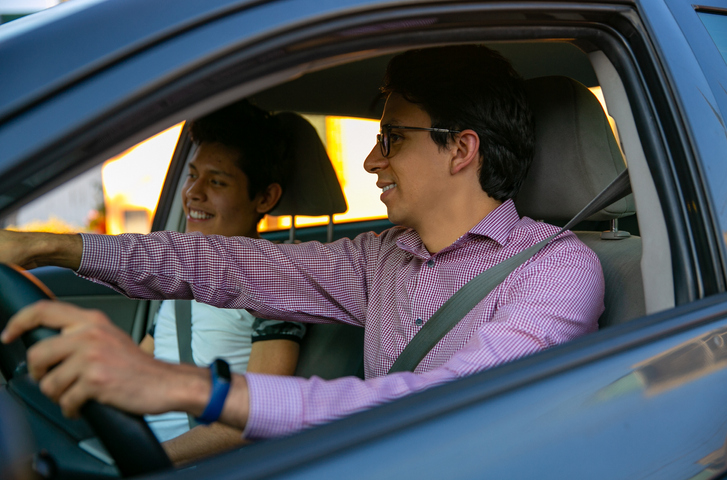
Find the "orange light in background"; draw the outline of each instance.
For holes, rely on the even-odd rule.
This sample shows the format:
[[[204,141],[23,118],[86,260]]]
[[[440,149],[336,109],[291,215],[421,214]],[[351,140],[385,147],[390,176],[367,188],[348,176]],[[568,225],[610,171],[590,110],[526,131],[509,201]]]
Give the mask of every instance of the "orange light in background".
[[[609,114],[608,110],[602,90],[601,86],[596,86],[594,87],[589,87],[589,89],[599,101],[606,115],[612,130],[619,146],[621,149],[621,144],[618,130],[615,119]]]
[[[151,224],[168,168],[183,125],[180,123],[132,147],[121,154],[105,162],[102,168],[102,180],[106,210],[106,229],[108,234],[133,233],[150,233]]]
[[[601,104],[605,112],[608,116],[608,112],[604,97],[602,92],[602,88],[600,86],[596,86],[594,87],[589,87],[589,90],[594,94]]]
[[[376,136],[379,132],[379,121],[374,120],[339,117],[326,117],[328,151],[342,187],[349,206],[348,211],[342,214],[334,215],[334,221],[339,222],[383,218],[387,216],[386,207],[380,200],[381,191],[376,185],[377,177],[365,171],[363,167],[364,160],[376,145]]]
[[[319,135],[325,139],[326,149],[343,190],[349,208],[345,213],[333,215],[336,223],[348,221],[386,218],[386,207],[378,200],[381,193],[376,184],[376,176],[366,172],[363,167],[364,160],[375,145],[376,135],[379,131],[379,122],[374,120],[344,117],[326,116],[324,131],[318,130]],[[291,220],[289,216],[281,217],[271,217],[267,216],[258,227],[263,231],[289,228]],[[324,225],[328,223],[328,216],[316,217],[296,216],[296,226]]]

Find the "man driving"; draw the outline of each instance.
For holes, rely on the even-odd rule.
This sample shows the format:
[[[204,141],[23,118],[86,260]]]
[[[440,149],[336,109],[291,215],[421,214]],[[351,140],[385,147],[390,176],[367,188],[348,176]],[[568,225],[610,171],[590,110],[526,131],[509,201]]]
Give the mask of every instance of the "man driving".
[[[596,330],[603,308],[604,280],[597,256],[567,231],[515,270],[433,347],[413,372],[386,373],[406,346],[445,300],[476,275],[557,232],[559,228],[518,215],[513,201],[532,161],[533,139],[532,117],[519,76],[502,56],[482,46],[456,46],[410,51],[393,58],[387,69],[383,90],[387,98],[377,142],[363,166],[375,176],[391,222],[399,225],[378,235],[369,233],[327,244],[276,245],[261,239],[193,236],[170,232],[117,236],[25,234],[2,232],[0,260],[30,266],[53,264],[72,268],[82,275],[104,282],[134,298],[190,298],[224,308],[244,308],[261,317],[304,322],[341,322],[365,328],[365,380],[349,377],[328,381],[248,373],[231,376],[229,388],[219,388],[222,364],[214,371],[187,365],[166,365],[140,353],[129,337],[112,325],[103,314],[63,304],[40,302],[19,312],[1,335],[5,343],[38,324],[60,329],[64,334],[37,344],[28,351],[28,368],[43,392],[58,402],[70,416],[90,397],[137,414],[180,410],[241,428],[248,440],[289,434],[534,353]]]

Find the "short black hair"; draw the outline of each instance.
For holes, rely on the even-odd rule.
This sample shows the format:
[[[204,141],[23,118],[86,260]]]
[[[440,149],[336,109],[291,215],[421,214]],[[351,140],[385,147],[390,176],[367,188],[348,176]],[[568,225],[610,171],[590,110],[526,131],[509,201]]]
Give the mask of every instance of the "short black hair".
[[[277,183],[285,190],[286,178],[285,137],[276,119],[269,113],[253,105],[245,99],[229,105],[193,121],[190,128],[190,137],[196,144],[207,143],[219,143],[240,151],[237,165],[248,178],[248,194],[251,201],[257,195],[265,191],[270,184]]]
[[[413,50],[398,55],[389,62],[381,91],[385,94],[398,93],[405,99],[420,106],[431,117],[432,127],[455,130],[473,129],[479,136],[481,160],[479,178],[482,189],[495,200],[502,201],[515,197],[532,163],[534,144],[534,128],[533,115],[526,97],[523,80],[504,57],[495,51],[481,45],[459,45]],[[441,147],[445,147],[454,134],[431,132],[432,140]]]

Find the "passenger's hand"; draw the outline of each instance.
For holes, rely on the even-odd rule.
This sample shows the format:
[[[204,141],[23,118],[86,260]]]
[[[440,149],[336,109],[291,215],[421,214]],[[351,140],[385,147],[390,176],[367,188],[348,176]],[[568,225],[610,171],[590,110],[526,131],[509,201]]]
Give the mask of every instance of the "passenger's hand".
[[[14,232],[0,229],[0,263],[9,264],[15,264],[27,269],[35,268],[40,266],[51,265],[70,268],[77,270],[80,265],[83,244],[80,236],[75,234],[57,234],[34,232]]]
[[[76,417],[82,404],[91,399],[137,414],[156,413],[186,408],[199,416],[209,396],[210,382],[208,370],[185,365],[171,365],[157,361],[141,351],[129,336],[112,324],[102,312],[82,309],[66,303],[51,301],[41,301],[23,309],[11,319],[2,335],[2,341],[8,343],[19,337],[24,332],[40,325],[60,330],[61,334],[39,342],[29,349],[27,355],[30,376],[39,381],[41,391],[59,404],[66,416]],[[191,403],[183,397],[196,392],[199,399]]]

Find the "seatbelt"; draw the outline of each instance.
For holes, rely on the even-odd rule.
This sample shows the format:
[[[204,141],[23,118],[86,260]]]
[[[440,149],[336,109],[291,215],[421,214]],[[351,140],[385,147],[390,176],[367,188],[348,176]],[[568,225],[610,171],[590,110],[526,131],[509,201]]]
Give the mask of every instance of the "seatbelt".
[[[195,365],[193,358],[192,347],[191,312],[191,300],[175,300],[175,313],[177,340],[180,362]],[[192,415],[187,414],[189,426],[190,430],[199,424]]]
[[[451,296],[430,318],[405,348],[391,367],[388,373],[414,370],[433,347],[463,318],[512,272],[536,254],[554,238],[573,227],[593,214],[631,193],[628,170],[624,170],[619,176],[600,193],[557,233],[488,269],[472,279]]]

